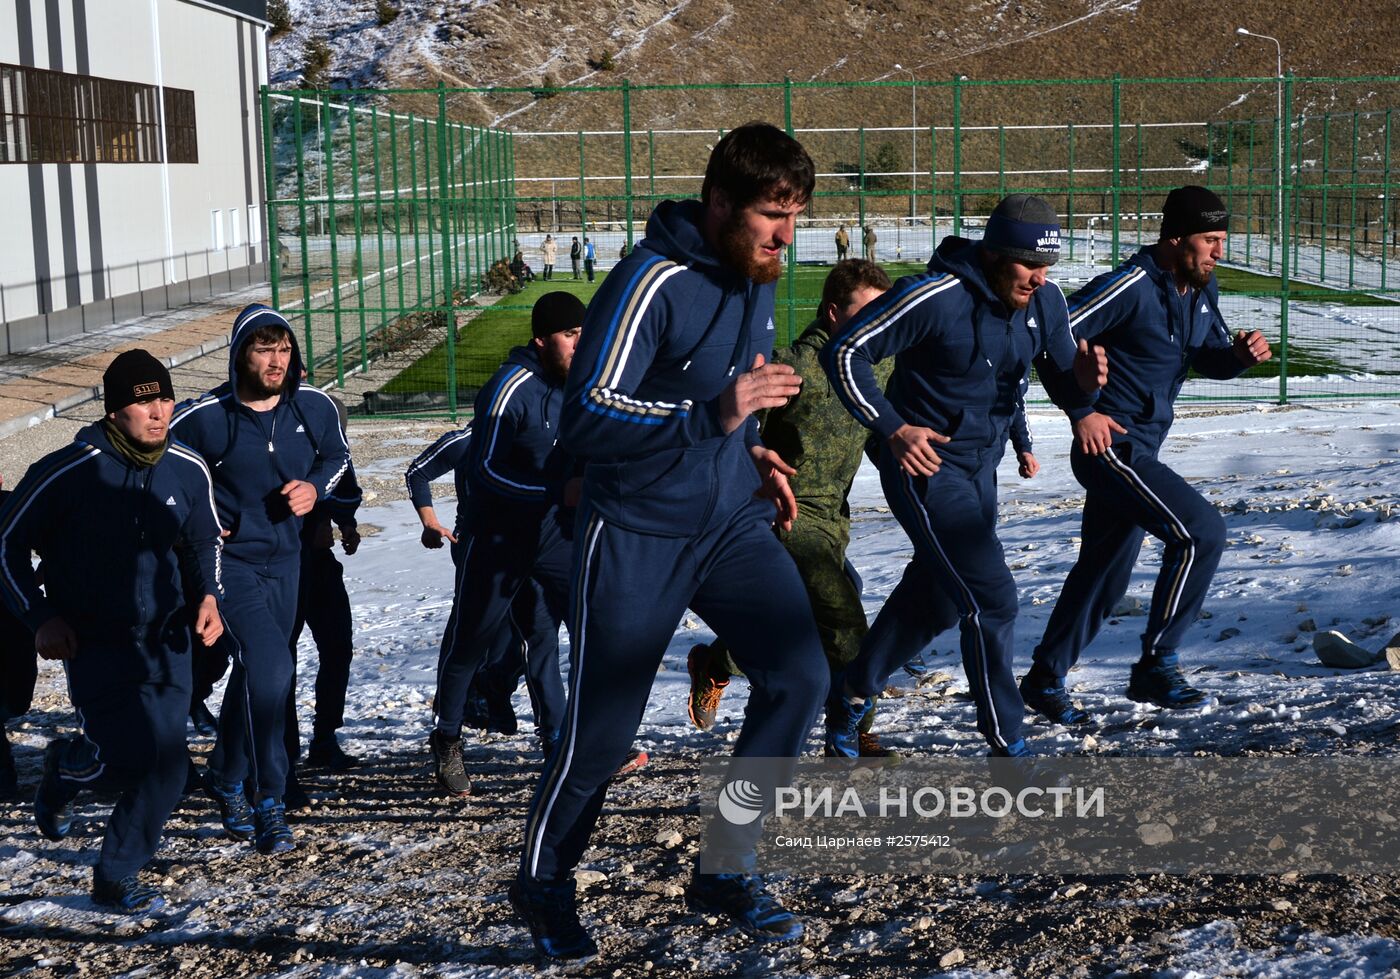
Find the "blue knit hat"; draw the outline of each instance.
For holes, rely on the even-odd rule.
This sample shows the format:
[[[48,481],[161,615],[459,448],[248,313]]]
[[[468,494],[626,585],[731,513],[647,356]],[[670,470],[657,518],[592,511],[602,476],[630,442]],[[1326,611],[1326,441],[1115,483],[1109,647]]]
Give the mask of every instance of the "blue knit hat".
[[[1018,260],[1041,265],[1054,265],[1060,256],[1060,227],[1057,215],[1051,206],[1041,198],[1024,194],[1014,194],[1006,197],[996,207],[988,219],[982,243],[987,250]]]

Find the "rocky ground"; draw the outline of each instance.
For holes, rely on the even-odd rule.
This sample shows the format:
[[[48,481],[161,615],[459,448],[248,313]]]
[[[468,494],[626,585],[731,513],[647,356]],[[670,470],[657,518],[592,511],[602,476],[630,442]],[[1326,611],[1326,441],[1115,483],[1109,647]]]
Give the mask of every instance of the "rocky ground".
[[[361,699],[345,734],[366,764],[345,776],[310,770],[304,778],[315,804],[296,824],[300,848],[282,859],[265,858],[221,835],[210,802],[191,795],[175,814],[152,870],[171,900],[167,911],[130,920],[95,909],[86,895],[106,810],[102,799],[85,801],[72,838],[49,844],[33,829],[28,802],[0,802],[0,975],[47,976],[81,975],[482,976],[533,974],[529,940],[505,905],[505,889],[518,859],[521,822],[541,760],[528,723],[517,736],[485,735],[468,752],[476,790],[466,800],[447,800],[432,791],[423,748],[425,682],[397,674],[392,650],[366,638],[359,676],[382,675],[382,688]],[[809,921],[805,940],[786,949],[756,948],[730,928],[687,911],[681,892],[698,845],[702,824],[697,763],[735,737],[738,713],[723,715],[715,736],[692,732],[682,716],[643,726],[651,765],[615,783],[582,870],[584,915],[603,948],[601,959],[579,975],[1017,976],[1400,975],[1400,889],[1394,876],[975,876],[849,876],[775,880],[774,889]],[[351,434],[377,530],[403,541],[405,524],[382,519],[404,495],[398,472],[444,425],[356,421]],[[946,718],[958,752],[976,753],[969,704],[956,688],[907,689],[888,715],[894,740],[929,750],[925,710]],[[72,725],[59,671],[45,668],[34,707],[14,731],[22,783],[32,792],[45,740]],[[1224,709],[1194,732],[1133,715],[1131,750],[1154,755],[1208,746],[1231,718]],[[1300,749],[1296,733],[1320,728],[1358,693],[1341,685],[1313,710],[1308,704],[1263,745],[1284,755]],[[1327,738],[1332,752],[1394,756],[1397,729],[1390,716]],[[387,597],[378,614],[410,620],[401,591]],[[25,452],[10,446],[10,472]],[[210,746],[198,737],[192,742],[197,758]],[[46,438],[66,440],[59,422]]]

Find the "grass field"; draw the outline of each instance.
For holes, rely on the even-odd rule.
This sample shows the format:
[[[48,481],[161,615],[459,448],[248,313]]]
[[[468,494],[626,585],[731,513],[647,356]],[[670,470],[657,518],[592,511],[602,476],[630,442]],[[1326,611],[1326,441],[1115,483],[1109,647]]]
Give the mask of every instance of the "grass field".
[[[578,296],[586,305],[604,278],[592,284],[566,276],[546,282],[537,279],[516,295],[505,297],[461,327],[455,353],[459,400],[467,402],[498,368],[511,348],[530,339],[530,311],[535,301],[547,292],[560,289]],[[830,268],[826,266],[798,266],[794,273],[791,299],[792,315],[788,317],[789,290],[787,277],[778,283],[776,324],[779,344],[792,341],[815,313],[823,283]],[[445,342],[408,367],[381,389],[387,396],[446,392],[447,351]],[[1223,293],[1268,295],[1279,291],[1280,279],[1234,269],[1218,268],[1217,275]],[[1311,352],[1295,340],[1289,349],[1289,375],[1337,373],[1343,365],[1329,356]],[[1325,291],[1315,296],[1317,302],[1334,302],[1349,306],[1388,305],[1386,300],[1364,295]],[[924,269],[922,263],[890,263],[884,266],[892,279]],[[1259,376],[1277,376],[1277,358],[1255,370]]]

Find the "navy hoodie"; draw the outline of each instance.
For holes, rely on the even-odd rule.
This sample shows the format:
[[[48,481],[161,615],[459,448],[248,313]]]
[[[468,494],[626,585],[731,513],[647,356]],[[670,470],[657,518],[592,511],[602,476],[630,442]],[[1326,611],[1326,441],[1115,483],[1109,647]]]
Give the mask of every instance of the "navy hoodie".
[[[718,397],[759,354],[771,360],[775,285],[758,285],[723,263],[702,237],[703,206],[699,201],[660,203],[648,221],[646,237],[609,274],[589,306],[565,390],[560,443],[574,456],[585,460],[584,496],[609,522],[637,532],[676,537],[693,535],[712,522],[728,519],[750,502],[760,482],[747,447],[758,444],[757,423],[753,417],[727,436],[720,427]]]
[[[1035,291],[1026,309],[1009,312],[993,292],[983,272],[979,243],[949,236],[941,242],[925,273],[901,278],[894,287],[867,305],[822,352],[821,359],[836,392],[857,419],[885,439],[905,423],[930,428],[951,438],[935,448],[946,464],[969,474],[995,467],[1003,456],[1010,426],[1021,400],[1022,385],[1034,363],[1051,399],[1074,420],[1089,413],[1096,397],[1081,391],[1071,375],[1076,344],[1069,330],[1066,302],[1058,286],[1050,281]],[[876,382],[872,365],[893,354],[897,363],[885,393]]]
[[[164,630],[164,642],[178,651],[187,648],[187,621],[176,617],[186,605],[176,548],[187,551],[192,589],[222,598],[220,579],[220,533],[209,472],[199,455],[172,439],[157,464],[138,468],[114,449],[100,423],[81,428],[73,443],[33,464],[0,510],[0,566],[5,604],[33,631],[58,614],[80,637],[99,641],[117,638],[113,630]],[[31,561],[31,551],[38,553],[43,562],[44,586],[41,592]]]
[[[223,541],[228,556],[257,565],[299,560],[301,519],[293,516],[280,489],[294,479],[313,484],[319,501],[326,499],[349,467],[349,452],[334,403],[323,391],[301,385],[302,362],[294,333],[281,315],[264,305],[247,306],[236,321],[229,349],[229,380],[197,400],[178,406],[171,430],[204,457],[212,474],[220,521],[232,534]],[[248,336],[261,325],[285,329],[293,345],[282,396],[275,408],[257,413],[243,404],[237,394],[236,367]]]
[[[1174,420],[1173,405],[1190,368],[1211,379],[1231,379],[1246,369],[1233,352],[1231,335],[1219,310],[1218,285],[1213,273],[1204,290],[1189,289],[1184,297],[1177,290],[1173,275],[1157,265],[1152,246],[1145,246],[1115,270],[1096,277],[1071,297],[1069,304],[1071,327],[1075,336],[1105,347],[1109,361],[1109,377],[1095,407],[1128,429],[1127,434],[1113,434],[1114,444],[1128,441],[1155,454]]]
[[[468,523],[480,527],[501,519],[538,523],[550,507],[561,502],[563,481],[568,470],[567,454],[557,447],[563,387],[546,372],[533,345],[513,347],[504,364],[479,391],[474,403],[474,437],[466,440],[465,475],[468,491],[465,498]]]

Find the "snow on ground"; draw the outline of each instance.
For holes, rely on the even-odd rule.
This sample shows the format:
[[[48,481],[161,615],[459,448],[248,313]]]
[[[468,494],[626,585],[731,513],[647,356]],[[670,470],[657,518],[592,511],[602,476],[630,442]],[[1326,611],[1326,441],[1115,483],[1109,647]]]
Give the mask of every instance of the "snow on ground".
[[[87,802],[76,839],[51,845],[33,831],[26,806],[0,807],[0,930],[12,951],[0,955],[19,974],[48,975],[76,954],[108,973],[207,954],[215,970],[295,976],[528,975],[527,940],[500,903],[538,756],[523,690],[516,702],[522,732],[474,747],[469,763],[487,788],[461,807],[431,798],[423,772],[438,643],[450,607],[451,567],[447,551],[424,551],[410,503],[384,490],[361,514],[368,536],[358,555],[344,560],[358,636],[344,741],[368,763],[345,789],[328,776],[311,776],[318,808],[299,831],[304,846],[270,878],[264,861],[219,835],[206,803],[180,813],[159,862],[178,909],[157,922],[126,923],[95,910],[84,895],[103,810]],[[1309,645],[1316,630],[1337,629],[1376,649],[1400,628],[1398,579],[1400,404],[1199,410],[1179,420],[1163,456],[1224,513],[1230,542],[1201,617],[1183,648],[1184,666],[1211,697],[1202,709],[1171,714],[1130,702],[1123,695],[1160,551],[1150,540],[1119,617],[1106,627],[1069,680],[1075,696],[1104,722],[1093,738],[1036,722],[1028,728],[1032,745],[1045,752],[1398,754],[1400,671],[1323,669]],[[659,974],[908,975],[1060,975],[1089,959],[1093,972],[1176,976],[1394,976],[1400,961],[1393,920],[1376,903],[1394,902],[1393,881],[1340,878],[1306,886],[1336,890],[1331,914],[1268,927],[1237,919],[1257,898],[1259,882],[1136,878],[1106,888],[1091,882],[1083,914],[1027,943],[1049,941],[1053,948],[1022,959],[997,916],[1070,914],[1042,878],[956,879],[880,878],[784,883],[785,897],[815,911],[813,891],[855,924],[842,926],[823,911],[809,947],[769,955],[684,913],[673,890],[690,857],[652,842],[658,824],[692,830],[696,809],[683,799],[695,761],[734,739],[746,699],[745,681],[732,682],[715,732],[697,733],[687,721],[685,653],[712,633],[689,614],[670,641],[637,737],[656,759],[650,769],[616,786],[588,862],[612,880],[585,900],[586,914],[627,976],[657,958]],[[1026,482],[1004,465],[1001,475],[1002,540],[1021,593],[1016,662],[1023,669],[1075,554],[1081,492],[1067,468],[1068,427],[1049,411],[1031,418],[1042,473]],[[952,679],[922,687],[901,674],[880,709],[876,730],[906,754],[981,754],[953,633],[937,641],[930,662]],[[864,577],[866,610],[873,615],[899,576],[910,549],[867,466],[854,486],[851,558]],[[389,486],[433,433],[382,427],[356,441],[362,478]],[[38,709],[15,735],[22,779],[32,786],[43,743],[66,717],[57,670],[45,667]],[[302,640],[301,716],[312,709],[311,646]],[[1264,893],[1290,893],[1301,908],[1313,891],[1265,877]],[[958,942],[971,952],[955,973],[935,965]],[[945,910],[926,934],[913,923],[925,901]],[[451,483],[438,483],[439,516],[451,514]],[[1104,937],[1111,918],[1139,940]]]

